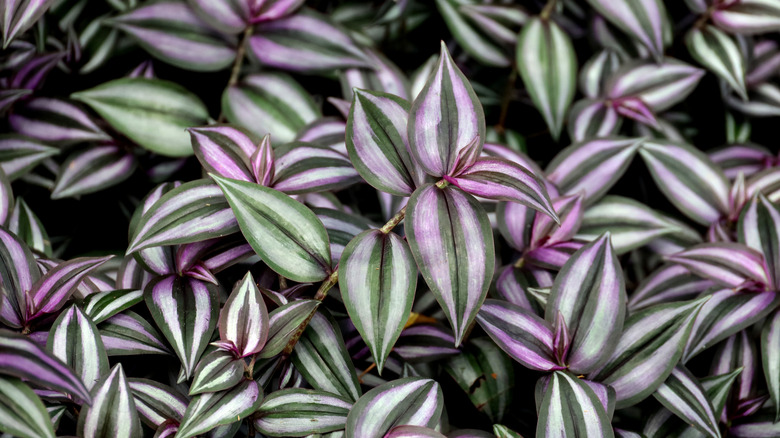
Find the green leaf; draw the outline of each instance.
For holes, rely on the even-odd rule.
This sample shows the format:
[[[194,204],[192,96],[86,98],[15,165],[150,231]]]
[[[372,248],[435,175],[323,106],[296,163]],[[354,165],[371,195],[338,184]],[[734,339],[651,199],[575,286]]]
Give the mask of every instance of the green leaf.
[[[536,437],[548,437],[609,438],[614,437],[612,426],[602,403],[592,387],[569,372],[556,371],[550,376],[540,404],[539,415],[536,432]],[[544,378],[539,380],[538,386],[544,383]]]
[[[80,412],[77,428],[80,436],[86,438],[136,438],[142,434],[141,424],[135,405],[133,396],[131,392],[121,364],[117,364],[106,378],[93,389],[93,402],[91,406],[83,406]]]
[[[19,438],[53,438],[55,435],[49,415],[40,398],[24,383],[19,379],[8,376],[0,376],[0,431],[4,432]]]
[[[327,392],[305,389],[292,388],[276,391],[266,397],[257,412],[257,418],[254,423],[256,429],[264,435],[278,437],[300,437],[315,434],[322,434],[343,429],[349,412],[352,407],[352,402],[345,398]]]

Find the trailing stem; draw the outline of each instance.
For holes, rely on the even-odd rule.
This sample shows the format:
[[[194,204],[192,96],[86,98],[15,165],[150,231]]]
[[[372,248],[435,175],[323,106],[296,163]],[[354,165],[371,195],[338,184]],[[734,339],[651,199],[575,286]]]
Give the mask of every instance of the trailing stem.
[[[226,89],[227,89],[237,84],[240,72],[246,52],[246,49],[254,28],[251,24],[245,29],[236,53],[236,57],[233,64],[230,77]],[[221,112],[217,122],[222,124],[225,120],[224,113]]]

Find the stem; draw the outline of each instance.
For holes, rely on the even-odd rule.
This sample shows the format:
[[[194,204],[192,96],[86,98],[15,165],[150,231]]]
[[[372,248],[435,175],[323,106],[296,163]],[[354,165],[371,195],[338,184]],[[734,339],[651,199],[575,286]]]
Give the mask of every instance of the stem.
[[[400,211],[383,226],[380,230],[382,233],[387,234],[404,219],[406,212],[407,206],[404,206]]]
[[[284,290],[288,288],[287,279],[281,275],[279,275],[278,278],[279,284],[279,288],[280,290]]]
[[[240,43],[237,49],[236,55],[229,80],[226,89],[236,85],[246,52],[246,48],[253,31],[253,26],[249,25],[245,29]],[[224,113],[221,112],[217,122],[222,124],[225,120]]]
[[[542,10],[540,14],[540,18],[545,21],[549,19],[556,5],[557,1],[558,0],[548,0],[548,1]]]
[[[517,74],[517,64],[513,62],[512,65],[512,69],[506,85],[503,98],[501,104],[501,110],[498,123],[495,128],[501,135],[505,132],[505,125],[508,114],[508,110],[512,95],[512,91],[515,85]]]

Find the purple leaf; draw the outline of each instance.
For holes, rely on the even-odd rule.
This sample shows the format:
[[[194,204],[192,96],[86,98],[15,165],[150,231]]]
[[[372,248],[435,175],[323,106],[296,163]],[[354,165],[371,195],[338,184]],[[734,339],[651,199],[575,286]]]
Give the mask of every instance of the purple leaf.
[[[136,378],[130,378],[128,383],[134,398],[134,403],[142,421],[152,428],[156,428],[167,422],[175,422],[177,425],[181,420],[187,407],[188,400],[174,389],[168,386],[152,380]]]
[[[143,291],[136,289],[120,289],[100,292],[91,295],[86,298],[83,303],[83,310],[96,325],[111,317],[143,301]]]
[[[361,68],[353,68],[343,71],[341,75],[342,88],[345,99],[352,99],[352,92],[355,88],[382,92],[397,96],[405,100],[409,100],[409,82],[404,73],[391,61],[376,49],[366,48],[364,54],[371,65],[371,69]],[[342,100],[347,108],[339,108],[339,104],[334,102],[335,98],[329,98],[328,101],[334,105],[346,118],[349,111],[349,100]]]
[[[739,2],[725,3],[712,11],[712,21],[719,27],[732,33],[749,35],[770,32],[775,32],[780,30],[780,8],[775,2],[764,0],[740,0]]]
[[[619,116],[619,108],[609,104],[606,101],[598,99],[583,99],[574,104],[571,109],[568,122],[568,129],[569,135],[574,142],[581,142],[590,139],[615,135],[620,128],[622,120]]]
[[[511,265],[507,265],[501,272],[496,281],[496,293],[498,297],[511,303],[530,311],[536,311],[529,296],[529,288],[540,286],[545,287],[551,286],[553,277],[546,271],[542,270],[532,270],[518,269]]]
[[[210,26],[224,33],[231,34],[236,34],[241,32],[247,27],[252,13],[250,9],[253,2],[245,0],[232,0],[215,2],[207,0],[188,0],[188,3],[196,14]]]
[[[700,293],[715,285],[711,280],[702,279],[684,267],[676,264],[665,264],[644,279],[637,287],[629,299],[628,306],[631,313],[655,304],[693,298]]]
[[[473,195],[490,199],[517,202],[528,206],[544,213],[557,221],[557,216],[544,184],[541,179],[522,166],[507,160],[496,158],[479,158],[470,166],[450,180],[463,190]]]
[[[441,415],[444,403],[442,394],[438,383],[430,379],[414,377],[408,377],[395,380],[377,387],[369,391],[357,401],[350,411],[346,423],[345,434],[346,438],[383,438],[396,425],[403,425],[429,427],[435,427]]]
[[[766,149],[761,146],[751,144],[739,145],[731,145],[712,151],[708,153],[710,159],[722,169],[727,178],[733,180],[741,173],[748,177],[764,169],[767,163],[773,159],[772,154]]]
[[[0,22],[0,28],[2,29],[3,45],[3,50],[7,49],[12,40],[17,36],[21,34],[34,25],[37,20],[43,15],[53,2],[53,0],[37,0],[29,2],[24,2],[10,1],[2,4],[2,12],[3,18]]]
[[[435,430],[427,427],[408,425],[400,425],[392,428],[383,438],[447,438],[446,436]]]
[[[544,394],[538,405],[539,417],[536,430],[536,437],[567,437],[574,436],[586,438],[614,438],[614,433],[602,401],[590,385],[569,372],[557,371],[550,375]],[[537,391],[543,382],[541,378],[537,384]]]
[[[134,155],[125,152],[118,146],[112,145],[94,147],[71,154],[64,162],[55,182],[54,188],[51,195],[52,199],[59,199],[78,196],[99,191],[122,182],[131,176],[137,165]]]
[[[47,158],[59,153],[59,149],[51,147],[46,144],[24,136],[11,134],[0,135],[0,167],[11,181],[24,175],[30,170]]]
[[[399,354],[403,359],[412,363],[418,361],[425,362],[440,359],[461,353],[459,349],[453,347],[454,341],[451,331],[440,326],[430,325],[414,325],[414,326],[404,329],[393,351]]]
[[[582,247],[585,243],[574,241],[569,241],[547,246],[543,246],[527,253],[524,256],[524,262],[538,268],[554,270],[560,270],[572,255]]]
[[[719,437],[720,433],[718,425],[718,419],[704,389],[691,372],[680,364],[672,370],[671,375],[661,384],[653,395],[664,406],[686,422],[710,437]]]
[[[103,381],[96,385],[93,394],[93,404],[89,407],[85,406],[80,410],[77,428],[80,436],[99,438],[103,437],[132,438],[142,435],[141,424],[127,380],[121,364],[117,364]]]
[[[775,406],[775,421],[780,417],[780,385],[780,354],[780,311],[775,310],[767,319],[763,327],[761,334],[761,349],[762,363],[768,391]]]
[[[206,393],[195,396],[189,404],[179,427],[176,437],[181,438],[189,438],[203,434],[218,426],[240,421],[256,411],[262,402],[263,396],[262,389],[254,380],[245,380],[231,389],[226,391]]]
[[[551,217],[538,215],[534,221],[531,233],[531,249],[535,249],[542,246],[551,246],[559,243],[568,241],[573,237],[580,227],[583,215],[582,194],[578,195],[566,196],[555,199],[552,204],[555,211],[560,220],[560,224],[555,223]]]
[[[87,388],[91,390],[99,379],[107,374],[109,370],[108,358],[98,330],[93,321],[77,306],[74,305],[61,313],[50,330],[47,342],[47,350],[74,370],[79,376]]]
[[[496,214],[499,230],[502,236],[511,247],[517,251],[522,252],[529,246],[530,242],[531,227],[536,217],[536,211],[521,204],[513,202],[500,202],[497,207]]]
[[[242,130],[229,126],[208,126],[188,129],[190,133],[194,152],[203,167],[207,172],[219,175],[224,177],[252,182],[257,182],[250,159],[257,149],[254,141]]]
[[[668,260],[681,265],[701,277],[712,280],[719,284],[734,288],[765,288],[770,284],[762,254],[757,251],[742,244],[730,243],[706,243],[694,246],[686,250],[668,257]]]
[[[502,350],[527,368],[538,371],[549,371],[566,368],[557,363],[554,354],[554,339],[553,326],[530,311],[504,301],[487,299],[481,308],[477,316],[477,320],[481,326]]]
[[[616,3],[608,0],[588,0],[589,4],[600,14],[616,26],[643,44],[652,54],[659,63],[662,58],[667,39],[671,30],[671,26],[668,20],[667,12],[662,2],[654,0],[634,0],[630,2],[620,2]]]
[[[34,90],[41,87],[48,74],[62,61],[65,56],[65,52],[56,52],[37,56],[24,63],[15,73],[10,81],[11,88],[20,89],[27,89]]]
[[[124,313],[115,315],[99,325],[102,340],[109,356],[139,355],[148,354],[173,354],[164,342],[162,337],[155,328],[139,315],[127,309]]]
[[[420,167],[435,177],[450,175],[457,167],[468,168],[469,162],[459,163],[458,160],[463,150],[469,147],[475,148],[474,160],[479,155],[485,135],[485,121],[482,106],[467,79],[456,65],[442,41],[440,57],[436,69],[428,79],[423,89],[413,103],[409,114],[408,134],[411,151]]]
[[[609,232],[580,249],[569,259],[555,278],[545,312],[545,319],[550,325],[555,324],[558,317],[562,316],[571,336],[570,350],[566,363],[573,372],[584,374],[593,371],[608,359],[621,333],[626,311],[626,292],[621,267],[612,249]]]
[[[282,352],[287,345],[292,336],[297,332],[303,322],[309,319],[314,313],[319,306],[320,302],[316,300],[296,300],[280,306],[269,314],[269,326],[267,342],[257,357],[261,359],[272,357]]]
[[[23,135],[42,141],[66,144],[88,141],[106,141],[111,139],[82,108],[69,101],[58,99],[40,97],[26,101],[24,106],[15,110],[13,114],[9,116],[9,122],[15,131]]]
[[[484,209],[474,198],[459,189],[451,187],[441,189],[433,185],[426,185],[416,190],[409,201],[405,225],[410,248],[423,277],[442,307],[455,333],[455,346],[460,344],[486,295],[493,275],[495,261],[492,232]]]
[[[276,155],[274,177],[272,185],[275,189],[288,194],[296,194],[325,191],[336,191],[360,181],[360,177],[346,156],[329,148],[306,143],[293,142],[276,149]]]
[[[655,113],[663,111],[684,100],[694,89],[705,72],[700,69],[671,58],[665,58],[657,64],[639,60],[626,64],[612,74],[605,86],[606,97],[613,100],[621,100],[632,99]],[[604,2],[609,0],[597,0]],[[640,0],[644,1],[655,1],[653,0]]]
[[[221,342],[230,346],[228,350],[238,357],[245,357],[258,353],[266,343],[269,332],[269,316],[263,298],[251,273],[247,272],[243,279],[235,285],[219,315],[219,320],[218,324]]]
[[[207,346],[217,322],[217,292],[215,286],[191,278],[174,276],[159,277],[148,284],[144,293],[146,303],[152,316],[179,358],[187,378],[191,376],[200,357]]]
[[[752,199],[744,208],[738,222],[738,237],[740,242],[762,253],[765,261],[769,280],[767,284],[774,290],[780,290],[780,209],[763,195],[759,194]]]
[[[89,392],[82,381],[70,368],[27,337],[7,330],[0,330],[0,368],[2,374],[14,376],[49,388],[65,392],[86,403],[92,402]]]

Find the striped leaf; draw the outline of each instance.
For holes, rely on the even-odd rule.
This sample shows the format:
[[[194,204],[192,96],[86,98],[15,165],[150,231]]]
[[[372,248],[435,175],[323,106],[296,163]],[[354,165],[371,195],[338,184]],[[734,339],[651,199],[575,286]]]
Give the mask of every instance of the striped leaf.
[[[420,426],[432,428],[436,426],[441,415],[444,403],[442,393],[438,383],[430,379],[415,377],[407,377],[388,382],[369,391],[355,403],[348,415],[345,430],[345,438],[383,438],[394,426],[401,425]]]
[[[254,380],[244,380],[232,389],[225,391],[200,394],[192,399],[187,408],[176,435],[177,438],[189,438],[206,433],[218,426],[225,425],[242,420],[256,411],[262,402],[263,396],[262,389]]]
[[[572,255],[555,278],[545,311],[545,319],[551,326],[557,326],[557,318],[562,317],[571,336],[570,349],[566,363],[573,372],[583,374],[593,371],[606,361],[610,356],[623,328],[627,300],[622,270],[610,242],[610,233],[605,233]]]
[[[551,374],[539,406],[539,417],[535,436],[548,438],[559,437],[615,437],[609,419],[599,398],[591,387],[583,380],[568,372],[558,371]],[[542,381],[537,382],[537,391]]]
[[[468,80],[456,65],[442,41],[439,62],[412,105],[409,115],[408,135],[411,151],[418,165],[426,172],[436,177],[453,174],[456,170],[468,167],[479,156],[485,136],[485,120],[482,106]]]
[[[395,233],[384,233],[378,230],[370,230],[360,234],[351,241],[344,251],[340,265],[339,282],[342,299],[352,322],[369,348],[380,373],[389,354],[402,331],[411,311],[417,284],[417,267],[407,243]]]
[[[39,397],[24,383],[18,378],[2,376],[0,380],[0,431],[21,438],[54,438],[55,434],[49,414]]]
[[[40,252],[51,258],[52,252],[51,241],[41,221],[38,217],[31,209],[22,197],[17,197],[14,203],[12,211],[6,222],[10,231],[15,234],[25,242],[31,249]]]
[[[142,434],[140,421],[126,377],[121,364],[117,364],[105,378],[95,386],[93,393],[93,402],[91,406],[83,406],[80,412],[77,426],[79,435],[86,438],[114,437],[119,438],[134,438]]]
[[[643,246],[657,238],[673,232],[677,230],[676,224],[667,216],[631,199],[618,196],[608,196],[587,209],[584,214],[581,226],[575,238],[588,241],[593,240],[605,232],[610,232],[612,244],[616,254],[621,255],[635,249]]]
[[[554,278],[546,271],[535,269],[517,269],[512,265],[507,265],[501,272],[496,280],[496,297],[500,298],[525,309],[536,312],[537,308],[533,303],[534,299],[531,289],[542,286],[550,286]]]
[[[671,58],[664,58],[660,63],[649,63],[643,60],[639,60],[625,64],[610,77],[605,86],[606,97],[618,102],[628,99],[634,99],[654,112],[661,112],[686,99],[696,86],[705,72],[701,69]],[[597,0],[606,2],[607,0]]]
[[[171,422],[180,423],[187,408],[188,400],[174,389],[168,386],[152,380],[136,378],[130,378],[128,383],[133,396],[135,405],[141,420],[147,425],[155,429],[167,422]]]
[[[671,375],[661,384],[653,395],[659,402],[687,423],[692,425],[708,437],[717,438],[721,437],[718,425],[718,418],[704,389],[695,376],[682,365],[678,365],[672,371]]]
[[[327,233],[322,223],[311,210],[281,192],[255,184],[211,175],[224,193],[238,221],[240,229],[254,250],[271,269],[289,279],[300,282],[311,282],[324,280],[330,273],[331,259]]]
[[[761,146],[750,144],[745,145],[731,145],[708,152],[710,159],[724,171],[724,173],[729,180],[734,180],[740,172],[749,177],[764,169],[765,162],[772,159],[772,154],[766,149]]]
[[[520,434],[514,431],[503,425],[497,424],[493,424],[493,432],[496,438],[524,438]],[[492,436],[489,437],[493,438]]]
[[[719,27],[732,33],[743,34],[749,35],[770,32],[775,32],[780,30],[780,6],[771,0],[742,0],[738,2],[725,4],[721,7],[714,9],[712,13],[712,20]]]
[[[20,135],[12,134],[2,134],[0,137],[0,167],[5,173],[8,179],[12,181],[26,174],[30,170],[47,158],[59,153],[59,149],[51,147],[44,143],[31,138]]]
[[[187,378],[191,376],[201,355],[206,348],[217,323],[218,311],[216,286],[187,277],[171,276],[156,278],[145,287],[144,295],[147,306],[156,323],[180,360]]]
[[[780,209],[763,195],[759,194],[752,199],[743,209],[738,222],[738,238],[740,242],[762,253],[766,264],[769,281],[769,285],[776,290],[780,289]]]
[[[551,162],[545,172],[549,181],[556,185],[562,195],[573,195],[584,191],[584,197],[583,201],[586,205],[596,200],[605,194],[625,172],[634,156],[644,141],[643,139],[636,139],[616,137],[609,137],[574,144],[562,150]]]
[[[272,143],[286,143],[294,140],[298,132],[308,124],[321,117],[321,112],[308,92],[290,76],[282,73],[264,72],[245,76],[239,84],[227,88],[222,96],[222,109],[228,121],[244,128],[258,138],[270,134]],[[256,35],[253,39],[263,37]]]
[[[82,108],[69,101],[58,99],[39,97],[25,102],[24,106],[16,109],[8,118],[10,124],[16,132],[25,136],[42,141],[66,145],[86,141],[105,141],[111,139]]]
[[[500,234],[511,247],[520,252],[524,251],[530,244],[532,225],[536,217],[536,212],[532,209],[518,203],[512,202],[499,202],[496,211],[496,218]]]
[[[542,17],[534,17],[527,22],[518,36],[516,58],[517,66],[526,89],[534,104],[541,113],[553,137],[557,141],[560,135],[567,112],[576,90],[577,60],[571,40],[567,33],[555,22]]]
[[[599,99],[583,99],[574,104],[569,115],[568,126],[568,133],[573,142],[582,142],[590,139],[611,136],[616,134],[621,126],[622,120],[614,106],[608,104],[604,101]]]
[[[676,264],[665,264],[644,279],[636,288],[629,298],[628,307],[631,312],[656,304],[675,301],[682,299],[691,299],[715,284],[710,280],[704,279],[692,273],[684,267]]]
[[[109,356],[118,356],[152,354],[160,354],[167,355],[173,353],[164,342],[163,338],[155,328],[141,316],[134,312],[127,310],[122,313],[113,316],[101,323],[99,329],[103,343]]]
[[[26,89],[10,89],[0,91],[0,115],[5,115],[12,106],[16,102],[22,98],[32,93],[32,90]]]
[[[12,1],[3,3],[0,8],[2,12],[2,20],[0,20],[0,28],[2,31],[3,50],[7,49],[10,43],[14,40],[16,36],[20,35],[33,26],[52,4],[54,0],[28,0],[24,1]]]
[[[685,41],[691,56],[698,62],[725,81],[742,99],[747,99],[747,94],[745,82],[746,61],[736,40],[714,26],[709,25],[693,28],[686,34]]]
[[[92,147],[72,154],[64,162],[58,175],[51,195],[52,199],[60,199],[68,197],[73,197],[96,192],[120,183],[132,175],[137,165],[137,161],[133,155],[125,152],[118,146],[114,145]]]
[[[580,89],[585,96],[590,99],[595,99],[602,96],[606,80],[620,67],[621,61],[620,55],[615,51],[608,49],[602,49],[589,59],[582,67],[579,74],[578,81]]]
[[[367,47],[362,52],[371,65],[371,69],[359,68],[351,68],[339,73],[343,96],[347,100],[341,100],[341,107],[336,98],[328,98],[329,102],[335,106],[346,120],[349,112],[349,102],[353,97],[353,89],[359,89],[372,90],[391,94],[406,100],[410,99],[409,94],[409,80],[397,65],[375,48]]]
[[[296,300],[288,303],[277,308],[269,314],[269,325],[267,342],[257,357],[262,359],[272,357],[282,352],[287,345],[289,341],[299,328],[316,310],[321,301],[313,300]]]
[[[26,293],[26,323],[43,315],[55,312],[63,306],[75,290],[84,277],[109,260],[112,256],[104,257],[82,257],[58,264],[43,275]]]
[[[612,24],[627,33],[646,47],[659,63],[663,55],[665,45],[671,38],[672,31],[663,2],[659,0],[631,0],[624,2],[615,2],[608,0],[588,0],[589,4],[600,14]]]
[[[244,377],[244,372],[245,362],[241,359],[236,357],[230,352],[218,349],[202,357],[197,366],[193,372],[193,379],[189,389],[189,395],[192,396],[203,393],[223,391],[228,390],[238,384]]]
[[[244,30],[249,22],[251,14],[250,6],[251,2],[240,0],[232,0],[221,2],[213,2],[206,0],[189,0],[187,3],[192,7],[193,11],[211,27],[227,34],[236,34]]]
[[[449,186],[441,190],[436,185],[425,185],[415,191],[408,204],[405,224],[407,237],[411,250],[423,277],[443,309],[455,333],[455,347],[460,344],[486,296],[494,271],[494,252],[492,232],[487,216],[482,206],[471,196],[457,188]]]
[[[666,142],[646,141],[638,151],[646,163],[657,186],[678,209],[691,219],[704,225],[715,222],[723,215],[728,213],[729,197],[729,184],[722,172],[705,154],[687,144]]]
[[[206,172],[229,178],[261,183],[255,177],[252,164],[250,159],[258,148],[255,142],[244,130],[230,126],[207,126],[188,129],[191,137],[192,146],[195,154]]]
[[[347,244],[356,236],[362,232],[371,228],[376,228],[378,227],[362,216],[341,211],[329,208],[312,208],[312,210],[322,222],[329,236],[332,261],[334,265],[339,261]]]
[[[207,109],[198,97],[176,83],[156,79],[134,78],[123,78],[104,83],[94,88],[72,94],[71,98],[85,103],[93,109],[115,129],[141,146],[151,151],[165,156],[178,157],[192,155],[192,149],[188,135],[184,130],[189,127],[203,125],[209,116]]]
[[[370,63],[366,56],[345,32],[332,23],[326,16],[305,9],[292,16],[259,24],[250,40],[249,47],[256,58],[265,66],[302,73],[313,73],[353,67],[370,67]]]
[[[560,218],[560,224],[555,223],[550,217],[538,215],[532,226],[531,235],[531,246],[532,250],[543,246],[551,246],[563,242],[569,241],[580,227],[583,215],[582,200],[582,195],[559,197],[553,201],[554,209]]]
[[[693,325],[692,331],[684,352],[682,360],[685,363],[698,354],[730,336],[751,326],[766,316],[780,304],[780,297],[774,292],[764,292],[760,293],[748,292],[735,292],[731,289],[722,289],[712,293],[707,301],[702,307]]]
[[[725,286],[733,288],[756,287],[764,288],[768,286],[769,282],[763,257],[761,253],[742,244],[724,242],[720,243],[706,243],[694,246],[682,252],[669,256],[668,260],[681,265],[701,277],[708,279]]]
[[[453,347],[454,339],[450,330],[438,325],[415,325],[404,329],[393,351],[410,363],[417,362],[427,362],[452,356],[462,353],[459,349]]]
[[[167,192],[142,213],[138,222],[131,227],[133,231],[127,253],[129,254],[137,251],[156,246],[196,242],[237,232],[238,226],[236,218],[229,206],[221,190],[210,179],[199,179],[181,185]]]
[[[616,408],[620,409],[631,406],[648,397],[666,380],[682,356],[684,347],[699,310],[708,297],[695,300],[655,305],[631,314],[626,320],[624,329],[611,356],[602,368],[591,373],[588,377],[592,380],[614,387],[617,397]]]
[[[14,210],[14,196],[12,190],[11,184],[5,173],[0,170],[0,224],[6,223]]]
[[[513,398],[514,378],[513,363],[495,344],[485,337],[470,340],[465,352],[449,359],[444,365],[445,370],[458,384],[478,410],[486,414],[494,422],[502,420],[507,412]]]
[[[120,289],[109,291],[101,292],[91,295],[84,300],[84,312],[96,325],[115,315],[143,301],[143,291],[135,289]]]
[[[258,353],[266,343],[269,333],[269,315],[261,293],[251,273],[247,272],[243,279],[236,283],[224,306],[220,312],[218,322],[220,338],[220,347],[232,353],[238,358],[249,356]]]
[[[708,399],[712,404],[716,419],[720,418],[726,404],[734,382],[744,369],[740,367],[733,371],[726,373],[705,377],[699,380],[706,393]]]
[[[108,358],[99,332],[93,321],[77,306],[73,305],[58,316],[49,332],[46,348],[49,352],[74,370],[88,389],[92,389],[98,380],[108,374],[109,370]]]
[[[291,359],[296,369],[314,389],[340,395],[352,401],[360,399],[361,390],[354,367],[351,360],[338,325],[331,315],[320,309],[312,318],[292,352]]]
[[[410,105],[407,101],[393,95],[365,90],[355,90],[346,128],[346,146],[351,161],[362,178],[379,190],[399,196],[409,196],[423,179],[423,175],[411,156],[407,131]]]
[[[453,178],[445,177],[451,182],[463,190],[473,195],[489,199],[514,202],[523,204],[549,215],[554,220],[558,219],[544,183],[540,178],[524,167],[511,161],[499,158],[478,158],[473,164]]]
[[[360,177],[346,156],[327,147],[297,142],[293,142],[276,149],[275,174],[272,185],[275,189],[288,194],[297,194],[327,191],[337,191],[360,181]]]
[[[483,304],[477,316],[477,320],[481,326],[499,347],[511,357],[529,369],[540,371],[550,371],[566,368],[558,364],[554,356],[554,335],[552,325],[530,311],[505,301],[488,299]]]
[[[108,23],[128,34],[151,55],[163,61],[186,70],[201,71],[217,71],[229,66],[235,58],[234,44],[222,37],[201,20],[186,2],[164,0],[141,6],[111,19]]]
[[[780,400],[780,367],[780,311],[775,310],[767,319],[763,326],[761,334],[761,353],[763,369],[768,391],[771,398],[775,406],[775,419],[780,418],[780,405],[777,400]]]
[[[344,429],[348,414],[352,406],[352,402],[345,398],[327,392],[305,389],[284,389],[274,392],[264,399],[257,412],[254,424],[256,429],[265,436],[280,437],[301,437],[313,434],[322,434]]]

